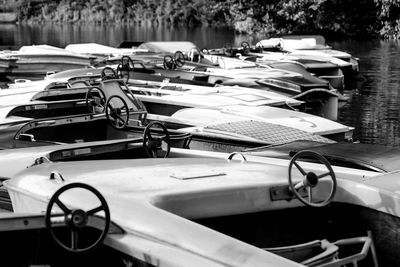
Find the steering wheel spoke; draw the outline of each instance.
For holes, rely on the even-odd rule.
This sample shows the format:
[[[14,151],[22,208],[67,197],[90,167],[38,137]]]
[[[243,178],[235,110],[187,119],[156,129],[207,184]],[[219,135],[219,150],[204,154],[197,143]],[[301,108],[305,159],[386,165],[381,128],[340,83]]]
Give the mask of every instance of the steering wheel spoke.
[[[79,240],[78,236],[78,232],[74,230],[72,230],[71,233],[71,249],[74,250],[79,250],[78,245],[78,240]]]
[[[62,203],[58,197],[57,199],[56,197],[55,202],[61,209],[64,213],[65,214],[67,215],[71,213],[71,210],[67,208],[64,204],[65,203]]]
[[[309,202],[312,203],[313,203],[312,198],[312,187],[307,187],[308,199]]]
[[[94,208],[86,212],[88,216],[89,215],[93,215],[99,212],[104,210],[104,207],[103,206],[99,206],[99,207]]]
[[[329,172],[325,173],[318,175],[317,176],[318,179],[322,179],[326,177],[330,176],[330,174],[332,173]]]
[[[294,186],[294,189],[298,191],[299,190],[305,187],[305,186],[303,181],[299,182]]]
[[[301,173],[304,177],[307,173],[303,170],[303,169],[297,162],[293,162],[293,163],[296,167]]]
[[[123,126],[124,124],[124,122],[122,118],[120,117],[116,117],[116,122],[119,127]]]

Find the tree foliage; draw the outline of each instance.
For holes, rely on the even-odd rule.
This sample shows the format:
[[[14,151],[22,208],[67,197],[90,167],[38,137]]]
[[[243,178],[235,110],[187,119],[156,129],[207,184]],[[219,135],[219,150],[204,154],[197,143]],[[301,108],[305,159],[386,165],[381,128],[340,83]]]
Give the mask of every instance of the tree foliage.
[[[321,34],[340,37],[358,37],[365,38],[379,35],[385,38],[400,38],[400,0],[224,0],[85,0],[58,0],[54,1],[34,0],[17,0],[17,10],[19,21],[36,22],[81,23],[130,23],[150,25],[168,24],[173,25],[181,24],[186,25],[218,25],[223,24],[233,27],[237,32],[251,33],[260,33],[268,35],[297,34]]]

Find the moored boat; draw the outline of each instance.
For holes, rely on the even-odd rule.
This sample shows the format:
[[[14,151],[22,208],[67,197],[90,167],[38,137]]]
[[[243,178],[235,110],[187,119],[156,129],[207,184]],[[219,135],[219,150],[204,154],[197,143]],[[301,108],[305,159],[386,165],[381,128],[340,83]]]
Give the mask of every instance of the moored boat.
[[[81,54],[69,52],[63,49],[57,47],[46,45],[35,45],[31,46],[24,46],[16,51],[3,51],[0,54],[0,61],[3,65],[9,63],[9,68],[3,70],[6,77],[12,80],[19,78],[36,79],[41,79],[48,73],[53,73],[65,70],[77,68],[90,67],[93,59],[93,57],[87,56]]]
[[[127,109],[127,104],[114,94],[109,102],[101,99],[101,89],[96,89],[92,86],[89,93],[94,95],[85,99],[80,99],[79,95],[88,95],[88,88],[60,89],[53,89],[47,92],[36,94],[37,100],[25,105],[9,106],[3,107],[0,112],[4,118],[0,123],[2,148],[15,148],[20,147],[95,141],[107,139],[115,139],[141,137],[145,129],[142,125],[155,121],[162,121],[169,131],[180,130],[170,134],[171,138],[179,135],[183,136],[190,134],[190,143],[184,146],[204,150],[225,151],[236,151],[254,147],[302,139],[332,143],[331,139],[323,138],[319,134],[335,140],[344,140],[350,138],[353,129],[322,118],[288,110],[283,112],[278,108],[262,109],[256,108],[251,115],[244,115],[239,106],[226,106],[222,109],[202,108],[185,108],[169,116],[149,113],[137,98]],[[64,101],[40,101],[41,97],[49,99],[68,96],[72,100]],[[104,86],[106,93],[108,86],[114,81],[108,81]],[[113,115],[115,109],[121,110],[120,115]],[[129,110],[129,115],[121,111]],[[303,117],[294,116],[297,114]],[[78,98],[73,99],[73,95]]]
[[[329,165],[319,154],[304,150],[289,160],[265,158],[249,159],[240,155],[218,154],[210,153],[205,157],[158,159],[146,159],[44,163],[29,168],[4,183],[11,195],[15,212],[39,213],[46,209],[47,228],[59,246],[53,246],[51,250],[62,254],[57,248],[75,252],[91,251],[95,256],[96,248],[101,248],[99,252],[113,249],[118,251],[116,260],[124,259],[130,263],[138,261],[160,266],[337,266],[355,263],[360,266],[391,266],[400,262],[398,255],[398,238],[394,230],[399,223],[397,188],[398,173],[378,174],[364,170],[357,170]],[[94,242],[88,244],[83,232],[94,230]],[[19,230],[26,228],[26,224],[12,224]],[[316,158],[318,163],[305,162],[304,158]],[[51,259],[44,257],[38,262],[47,264]],[[34,228],[44,229],[43,222]],[[29,262],[34,262],[34,258],[28,257]],[[109,233],[109,224],[114,228]],[[108,256],[109,262],[115,258]],[[24,218],[29,222],[33,219]]]
[[[137,47],[151,51],[168,53],[176,55],[182,55],[178,58],[179,63],[173,64],[176,60],[171,57],[171,69],[176,70],[171,74],[175,76],[191,75],[196,74],[204,77],[210,83],[219,83],[229,85],[237,85],[266,90],[275,90],[279,92],[303,101],[319,101],[320,103],[338,101],[339,96],[337,91],[333,89],[327,81],[313,76],[302,66],[289,61],[273,61],[272,63],[262,64],[250,61],[227,57],[223,55],[214,53],[208,50],[204,53],[191,42],[146,42]],[[185,61],[190,62],[197,62],[203,66],[184,66]],[[214,64],[202,64],[203,60]],[[343,81],[343,76],[341,76],[339,84]],[[333,87],[342,87],[335,84]],[[162,72],[163,76],[169,74]],[[184,73],[183,71],[189,71],[189,73]]]
[[[344,51],[335,50],[331,46],[327,45],[324,37],[320,35],[289,35],[287,36],[282,36],[284,42],[284,46],[286,43],[286,49],[291,50],[302,50],[302,52],[306,52],[312,53],[312,51],[317,51],[328,54],[331,56],[335,57],[350,63],[352,67],[352,71],[357,74],[359,70],[359,59]]]
[[[194,131],[200,134],[215,134],[215,130],[219,129],[218,125],[230,124],[239,127],[233,131],[238,135],[237,140],[243,139],[242,131],[243,123],[247,125],[246,129],[254,133],[260,132],[259,128],[262,127],[262,137],[268,137],[271,133],[269,129],[274,129],[275,135],[280,136],[285,136],[285,128],[289,132],[299,132],[289,135],[295,138],[300,132],[312,135],[324,135],[338,141],[351,139],[353,128],[341,124],[321,117],[291,110],[265,106],[243,105],[227,102],[223,105],[210,107],[210,105],[196,108],[187,108],[177,105],[175,109],[171,111],[171,107],[166,108],[154,108],[158,105],[172,105],[173,103],[159,101],[154,96],[152,101],[146,100],[149,110],[145,118],[153,120],[164,121],[169,128]],[[72,78],[69,82],[50,83],[47,87],[43,88],[23,89],[33,91],[28,93],[21,92],[22,96],[34,100],[49,101],[70,99],[85,106],[84,100],[89,89],[94,86],[104,93],[106,100],[102,100],[105,104],[112,95],[118,95],[125,101],[120,103],[127,110],[131,108],[145,111],[147,107],[133,95],[133,91],[121,80],[107,80],[94,83],[91,76],[82,76],[76,79]],[[10,97],[18,99],[20,89],[5,90],[5,103],[10,101]],[[39,108],[47,103],[37,103]],[[217,135],[224,135],[223,131]],[[208,129],[209,126],[216,129]],[[43,108],[39,110],[46,112]],[[31,103],[34,108],[35,103]]]

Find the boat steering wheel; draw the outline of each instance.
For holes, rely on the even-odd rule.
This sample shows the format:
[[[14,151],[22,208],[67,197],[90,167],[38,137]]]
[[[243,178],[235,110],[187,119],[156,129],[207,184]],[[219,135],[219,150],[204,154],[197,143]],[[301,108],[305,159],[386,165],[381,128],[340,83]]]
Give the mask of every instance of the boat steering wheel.
[[[128,56],[122,56],[120,65],[119,63],[117,67],[117,77],[121,78],[121,80],[124,76],[128,77],[126,79],[126,82],[128,82],[130,77],[130,71],[133,71],[134,65],[132,59]]]
[[[249,54],[250,50],[250,45],[247,41],[243,41],[241,44],[242,49],[242,53],[244,56]]]
[[[231,57],[232,57],[234,53],[233,49],[232,44],[228,43],[229,44],[225,44],[225,46],[223,48],[223,52],[226,56]]]
[[[113,127],[117,129],[121,129],[125,128],[128,124],[129,120],[129,110],[128,106],[126,102],[121,96],[117,95],[113,95],[107,100],[106,107],[106,117],[107,119]]]
[[[174,61],[176,66],[178,67],[182,67],[185,63],[185,57],[183,53],[183,52],[180,51],[176,51],[174,55]]]
[[[86,184],[80,183],[70,183],[58,189],[50,199],[47,208],[45,218],[46,227],[57,244],[68,251],[77,253],[84,252],[94,249],[102,243],[108,232],[111,220],[109,208],[107,203],[103,196],[94,188]],[[96,196],[100,202],[100,206],[86,211],[79,209],[70,209],[60,200],[60,196],[66,191],[73,188],[80,188],[85,189]],[[97,212],[104,212],[104,224],[101,229],[101,233],[94,242],[89,242],[89,244],[82,244],[79,237],[83,230],[88,229],[91,220]],[[57,228],[62,224],[67,227],[70,232],[70,242],[64,242],[65,240],[60,239],[54,231],[57,223]],[[55,203],[61,210],[63,214],[57,213],[59,214],[52,213],[52,210]],[[61,221],[60,217],[65,217]]]
[[[316,152],[305,150],[297,153],[293,156],[289,164],[288,173],[289,190],[303,203],[309,206],[316,207],[323,207],[329,204],[332,200],[335,194],[337,187],[337,183],[335,174],[329,162],[326,158]],[[313,188],[317,187],[319,180],[326,177],[331,178],[332,184],[330,192],[327,198],[321,201],[317,202],[313,202],[312,191]],[[297,160],[301,158],[309,158],[316,159],[320,163],[324,164],[328,171],[318,175],[314,172],[306,172],[299,164]],[[299,170],[303,177],[302,181],[295,184],[292,179],[292,173],[293,165]],[[306,187],[307,191],[307,200],[300,194],[298,190]]]
[[[171,56],[170,55],[166,55],[165,57],[164,55],[163,64],[163,68],[167,70],[172,70],[176,68],[175,61],[174,63],[174,58]]]
[[[118,79],[118,78],[117,74],[113,68],[109,67],[105,67],[105,69],[104,67],[101,73],[101,80],[103,81],[107,80]]]
[[[192,47],[189,52],[188,55],[188,56],[191,61],[191,62],[195,62],[200,63],[201,61],[201,53],[200,49],[196,47]]]
[[[261,43],[257,43],[256,46],[255,46],[258,53],[263,53],[264,49],[263,45]]]
[[[144,131],[143,138],[143,146],[145,150],[147,155],[152,158],[158,158],[162,157],[165,158],[169,156],[170,150],[171,145],[169,132],[168,131],[166,127],[161,123],[156,121],[153,121],[147,125]],[[164,133],[161,137],[159,136],[156,137],[151,134],[151,129],[156,127],[161,128]],[[163,143],[167,144],[166,145],[166,149],[165,153],[162,148]],[[158,151],[163,151],[164,153],[165,154],[159,155]]]
[[[106,101],[106,98],[104,92],[99,88],[93,87],[88,90],[85,97],[86,105],[91,113],[98,114],[104,113]]]

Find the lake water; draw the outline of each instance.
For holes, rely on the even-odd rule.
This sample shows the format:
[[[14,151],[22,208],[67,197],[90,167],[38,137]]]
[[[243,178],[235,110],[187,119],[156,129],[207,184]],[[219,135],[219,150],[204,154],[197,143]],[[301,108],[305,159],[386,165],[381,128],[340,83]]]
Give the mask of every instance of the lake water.
[[[400,146],[400,129],[399,125],[400,115],[400,43],[396,41],[383,41],[379,40],[359,41],[352,40],[340,41],[329,40],[326,42],[336,49],[346,51],[360,59],[360,72],[363,78],[359,80],[352,88],[346,88],[345,95],[349,97],[349,101],[340,108],[338,121],[347,125],[355,127],[354,139],[364,143],[381,144],[393,147]],[[144,41],[153,40],[183,40],[192,41],[201,48],[210,48],[221,47],[227,43],[238,45],[243,41],[248,41],[253,44],[263,37],[250,37],[244,34],[239,35],[229,28],[200,27],[196,28],[148,27],[131,26],[89,25],[74,26],[70,25],[46,25],[29,26],[0,24],[0,49],[14,49],[23,45],[46,44],[63,47],[71,43],[84,43],[93,42],[112,46],[116,46],[124,40]]]

